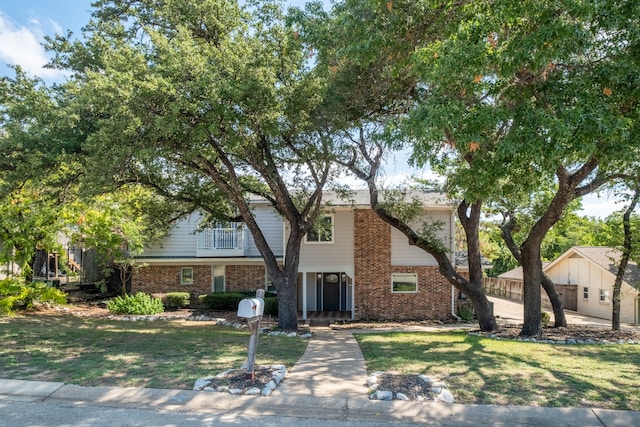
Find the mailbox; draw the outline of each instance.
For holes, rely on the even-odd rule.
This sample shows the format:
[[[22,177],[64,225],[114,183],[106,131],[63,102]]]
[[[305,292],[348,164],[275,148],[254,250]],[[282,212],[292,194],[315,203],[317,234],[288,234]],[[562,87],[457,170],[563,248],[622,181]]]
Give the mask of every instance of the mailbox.
[[[264,301],[260,298],[253,298],[249,299],[244,299],[239,302],[237,316],[244,318],[251,318],[263,315],[264,309]]]

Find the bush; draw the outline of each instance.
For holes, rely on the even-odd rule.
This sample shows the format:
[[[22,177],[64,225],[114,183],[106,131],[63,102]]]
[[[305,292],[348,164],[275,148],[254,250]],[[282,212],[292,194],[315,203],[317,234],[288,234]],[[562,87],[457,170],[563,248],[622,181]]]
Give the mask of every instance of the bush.
[[[545,311],[541,312],[541,322],[543,326],[548,324],[549,322],[550,324],[550,314],[547,312],[543,312]]]
[[[222,292],[220,293],[213,293],[209,294],[202,298],[203,305],[209,309],[214,310],[228,311],[233,310],[237,310],[239,302],[243,299],[248,297],[246,294],[238,292]]]
[[[27,284],[22,283],[16,279],[9,278],[0,280],[0,314],[11,314],[18,309],[32,309],[35,303],[43,303],[66,304],[66,294],[60,290],[50,286],[46,283],[42,282],[34,282]]]
[[[278,301],[277,297],[265,297],[264,301],[265,303],[264,311],[264,315],[278,316]]]
[[[474,314],[473,311],[472,306],[468,305],[463,305],[458,308],[457,315],[465,322],[472,322],[474,318]]]
[[[107,303],[107,307],[110,312],[117,314],[128,314],[143,315],[158,314],[164,312],[164,307],[162,302],[160,299],[144,293],[139,292],[134,295],[119,296],[111,300]]]
[[[204,306],[211,310],[230,311],[236,311],[241,300],[248,298],[255,298],[255,292],[247,291],[249,292],[226,292],[209,294],[203,297],[201,301]],[[278,305],[277,298],[275,293],[270,292],[265,295],[264,302],[265,300],[264,315],[268,315],[277,316],[278,310]]]
[[[164,305],[165,309],[172,310],[183,308],[189,306],[190,302],[190,294],[187,292],[173,292],[171,293],[167,293],[162,300]]]

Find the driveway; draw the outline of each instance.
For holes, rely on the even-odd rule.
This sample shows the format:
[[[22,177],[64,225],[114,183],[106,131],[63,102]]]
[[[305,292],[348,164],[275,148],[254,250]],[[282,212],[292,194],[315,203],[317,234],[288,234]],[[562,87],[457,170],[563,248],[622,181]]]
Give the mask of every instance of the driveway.
[[[519,302],[491,296],[487,297],[494,305],[494,313],[499,321],[520,325],[523,323],[523,304]],[[568,325],[586,326],[593,327],[611,328],[611,320],[598,318],[584,315],[568,310],[564,310]],[[624,324],[620,326],[625,329],[639,330],[637,325]],[[554,318],[553,311],[544,309],[551,314],[551,322]]]

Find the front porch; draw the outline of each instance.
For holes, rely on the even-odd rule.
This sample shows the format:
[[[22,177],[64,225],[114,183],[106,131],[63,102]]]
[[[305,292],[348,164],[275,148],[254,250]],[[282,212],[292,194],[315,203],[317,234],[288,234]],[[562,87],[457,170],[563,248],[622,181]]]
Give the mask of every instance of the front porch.
[[[354,282],[351,275],[346,272],[322,272],[314,271],[312,272],[300,272],[298,276],[298,309],[301,320],[313,320],[317,322],[326,323],[337,320],[353,320]]]
[[[307,313],[306,322],[311,326],[327,326],[331,324],[331,323],[352,321],[352,311],[311,311]],[[302,312],[299,313],[300,318],[302,318]]]

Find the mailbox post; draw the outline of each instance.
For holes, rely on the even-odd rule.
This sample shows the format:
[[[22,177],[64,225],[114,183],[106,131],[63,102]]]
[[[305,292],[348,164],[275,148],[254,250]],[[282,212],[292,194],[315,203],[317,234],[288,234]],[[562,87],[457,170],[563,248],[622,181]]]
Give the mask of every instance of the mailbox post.
[[[258,290],[256,298],[245,299],[241,300],[238,306],[238,317],[247,319],[250,331],[250,336],[248,352],[248,358],[245,378],[253,380],[255,379],[255,374],[254,365],[257,349],[260,323],[264,310],[264,301],[262,297],[264,296],[264,290]]]

